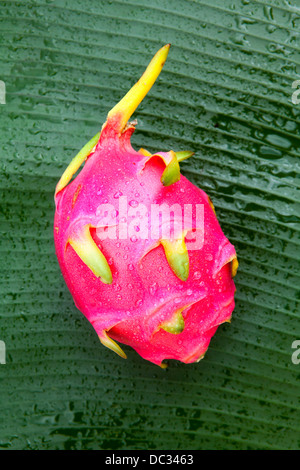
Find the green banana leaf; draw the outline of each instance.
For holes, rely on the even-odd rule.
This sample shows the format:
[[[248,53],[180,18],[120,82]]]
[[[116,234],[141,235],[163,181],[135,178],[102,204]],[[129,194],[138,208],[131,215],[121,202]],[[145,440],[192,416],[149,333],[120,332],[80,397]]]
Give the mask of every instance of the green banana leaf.
[[[300,81],[300,0],[55,0],[0,1],[0,224],[1,228],[0,393],[0,449],[163,449],[183,450],[206,449],[300,449],[299,396],[300,359],[299,266],[299,205]],[[87,141],[99,131],[109,111],[140,76],[154,53],[167,42],[172,44],[167,62],[157,82],[134,114],[139,122],[132,141],[135,148],[145,147],[150,150],[193,150],[195,155],[181,164],[182,173],[210,195],[225,234],[236,247],[240,264],[236,280],[236,305],[231,324],[222,325],[213,338],[205,358],[199,363],[187,365],[172,360],[165,371],[143,359],[133,350],[125,345],[126,361],[101,345],[93,328],[75,306],[63,279],[55,256],[53,240],[54,190],[61,174],[73,157]]]

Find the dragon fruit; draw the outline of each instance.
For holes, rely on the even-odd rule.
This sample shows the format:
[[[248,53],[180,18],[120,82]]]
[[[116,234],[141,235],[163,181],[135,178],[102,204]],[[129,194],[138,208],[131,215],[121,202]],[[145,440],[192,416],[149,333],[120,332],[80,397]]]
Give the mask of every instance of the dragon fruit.
[[[194,154],[189,151],[159,151],[153,154],[144,149],[134,150],[129,141],[137,123],[128,121],[159,75],[169,52],[169,43],[158,51],[139,80],[115,107],[109,113],[101,131],[77,154],[63,174],[56,187],[54,233],[56,253],[62,273],[77,307],[92,324],[102,344],[126,358],[118,342],[132,346],[140,356],[162,367],[166,367],[165,359],[174,359],[187,363],[200,361],[219,325],[230,320],[234,305],[235,286],[233,281],[238,265],[235,249],[222,232],[209,196],[180,174],[179,162]],[[83,163],[81,171],[75,175]]]

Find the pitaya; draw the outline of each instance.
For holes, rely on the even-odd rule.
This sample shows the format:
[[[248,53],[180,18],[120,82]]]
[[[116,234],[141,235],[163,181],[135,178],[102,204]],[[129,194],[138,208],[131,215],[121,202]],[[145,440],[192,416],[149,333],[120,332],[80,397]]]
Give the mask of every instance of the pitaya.
[[[55,195],[56,208],[54,226],[55,247],[62,273],[78,308],[92,324],[103,344],[125,358],[125,354],[116,341],[132,346],[142,357],[165,368],[164,359],[176,359],[188,364],[201,359],[219,325],[230,320],[234,305],[235,286],[233,280],[238,264],[235,249],[222,232],[211,201],[207,194],[180,174],[179,161],[191,156],[193,152],[158,152],[152,155],[143,148],[136,152],[129,141],[137,123],[127,121],[155,82],[166,60],[171,45],[167,44],[158,51],[140,79],[125,96],[109,113],[101,131],[74,158],[57,184]],[[84,166],[78,175],[70,181],[85,160]]]

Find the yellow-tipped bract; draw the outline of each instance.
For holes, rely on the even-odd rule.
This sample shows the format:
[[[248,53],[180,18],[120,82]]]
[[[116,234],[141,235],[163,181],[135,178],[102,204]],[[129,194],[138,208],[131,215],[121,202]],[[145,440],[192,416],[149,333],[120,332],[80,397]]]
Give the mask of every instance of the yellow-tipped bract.
[[[68,241],[77,254],[81,259],[90,269],[96,276],[100,278],[103,283],[108,284],[112,283],[112,274],[109,266],[105,257],[100,250],[94,241],[91,235],[90,230],[90,225],[85,225],[81,231],[69,237]]]

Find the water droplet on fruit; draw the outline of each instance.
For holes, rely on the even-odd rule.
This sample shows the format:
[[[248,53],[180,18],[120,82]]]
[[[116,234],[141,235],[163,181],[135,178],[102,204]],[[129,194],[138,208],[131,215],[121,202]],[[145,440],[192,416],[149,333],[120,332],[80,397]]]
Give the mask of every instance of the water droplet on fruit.
[[[131,200],[129,203],[130,206],[134,208],[135,208],[139,205],[138,201],[134,200]]]
[[[149,290],[151,295],[154,295],[156,293],[158,285],[156,284],[158,283],[155,283],[151,285]]]

